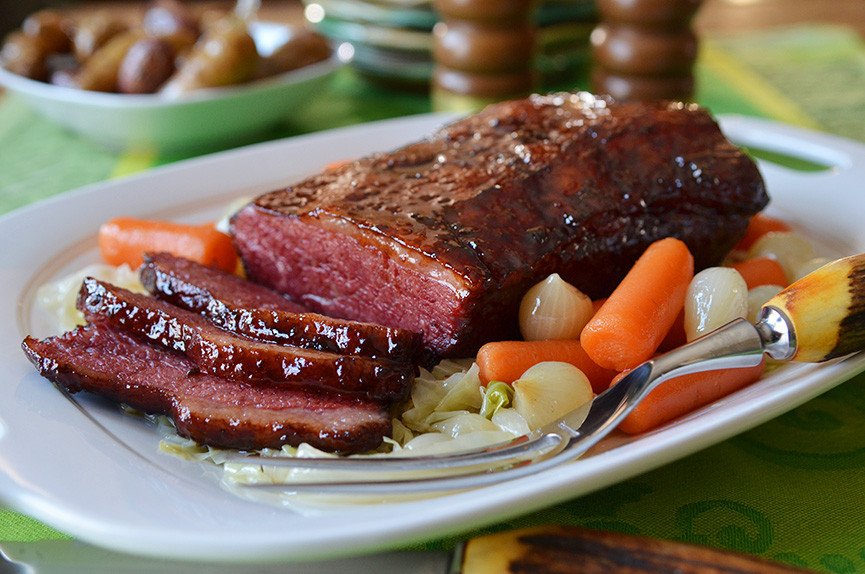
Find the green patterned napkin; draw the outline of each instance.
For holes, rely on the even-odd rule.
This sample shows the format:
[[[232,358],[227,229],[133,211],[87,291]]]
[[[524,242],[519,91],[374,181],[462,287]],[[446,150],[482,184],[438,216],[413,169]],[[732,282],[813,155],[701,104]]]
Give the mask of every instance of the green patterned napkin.
[[[595,493],[483,530],[487,532],[534,524],[559,523],[629,532],[729,549],[832,573],[865,573],[865,375],[861,375],[785,415],[699,453]],[[768,117],[865,141],[865,49],[859,36],[844,28],[802,27],[765,33],[705,38],[698,65],[698,101],[716,113],[735,113]],[[31,112],[23,103],[7,96],[0,100],[0,213],[64,191],[181,158],[163,158],[143,153],[116,156],[66,132]],[[331,93],[312,103],[303,117],[266,135],[272,138],[430,110],[426,95],[392,93],[365,83],[344,69],[333,80]],[[21,542],[66,538],[63,534],[15,512],[0,510],[0,540]],[[427,548],[451,548],[455,540],[429,542]]]

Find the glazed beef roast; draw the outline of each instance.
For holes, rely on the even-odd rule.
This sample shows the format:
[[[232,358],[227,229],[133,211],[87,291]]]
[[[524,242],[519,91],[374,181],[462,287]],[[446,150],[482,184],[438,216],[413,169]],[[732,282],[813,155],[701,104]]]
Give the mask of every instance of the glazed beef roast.
[[[427,139],[388,153],[374,154],[257,198],[232,218],[232,233],[250,278],[278,290],[304,306],[329,316],[372,322],[422,333],[426,347],[441,356],[468,356],[487,340],[517,337],[517,307],[526,288],[554,271],[594,298],[606,296],[650,243],[666,236],[680,237],[691,248],[698,269],[719,263],[744,232],[750,217],[769,202],[761,177],[753,161],[728,141],[708,112],[695,106],[676,103],[618,103],[578,93],[543,96],[492,105],[478,114],[443,127]]]

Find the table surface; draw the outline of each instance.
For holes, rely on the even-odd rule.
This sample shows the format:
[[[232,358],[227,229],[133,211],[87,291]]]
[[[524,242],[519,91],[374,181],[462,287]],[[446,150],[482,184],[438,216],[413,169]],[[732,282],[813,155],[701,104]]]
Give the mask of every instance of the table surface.
[[[595,493],[485,530],[490,531],[526,525],[556,522],[705,544],[830,573],[865,573],[865,377],[861,375],[784,416],[685,459]],[[818,129],[865,142],[865,2],[857,0],[705,0],[694,23],[702,39],[697,71],[697,101],[716,113],[736,113],[766,117]],[[0,213],[84,185],[181,159],[156,155],[118,154],[99,149],[33,114],[23,102],[0,94]],[[369,84],[347,68],[335,76],[329,95],[312,104],[304,117],[269,133],[267,137],[279,137],[431,110],[426,93],[397,92]],[[14,511],[0,509],[0,548],[65,540],[69,537]],[[301,6],[292,2],[270,0],[262,4],[263,19],[295,21],[302,17]],[[427,547],[450,548],[454,540],[431,541]],[[92,10],[115,2],[87,2],[80,8]],[[572,88],[585,88],[584,79],[577,78]]]

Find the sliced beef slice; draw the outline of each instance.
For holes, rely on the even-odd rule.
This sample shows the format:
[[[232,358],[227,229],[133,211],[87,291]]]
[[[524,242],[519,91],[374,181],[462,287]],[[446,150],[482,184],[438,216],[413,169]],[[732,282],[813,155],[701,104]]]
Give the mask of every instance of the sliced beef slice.
[[[188,357],[141,339],[105,322],[97,322],[71,331],[61,336],[40,340],[29,337],[23,342],[24,351],[41,375],[75,393],[81,391],[95,393],[147,413],[164,414],[173,419],[179,434],[206,445],[244,450],[280,447],[285,444],[296,445],[305,442],[323,450],[347,453],[364,452],[376,448],[391,431],[391,419],[385,408],[377,402],[342,396],[311,387],[290,387],[245,383],[201,372]]]
[[[158,298],[204,316],[221,328],[263,341],[321,350],[346,355],[361,355],[410,363],[427,362],[422,359],[420,335],[411,331],[364,322],[336,319],[308,311],[273,290],[220,270],[166,253],[148,253],[140,272],[142,283],[149,292]]]
[[[337,391],[361,394],[372,399],[389,402],[400,400],[407,395],[414,374],[412,365],[358,356],[351,356],[262,342],[222,330],[199,315],[146,295],[140,294],[88,277],[83,283],[78,299],[78,307],[89,321],[104,321],[187,355],[202,372],[237,380],[282,385],[315,385]]]

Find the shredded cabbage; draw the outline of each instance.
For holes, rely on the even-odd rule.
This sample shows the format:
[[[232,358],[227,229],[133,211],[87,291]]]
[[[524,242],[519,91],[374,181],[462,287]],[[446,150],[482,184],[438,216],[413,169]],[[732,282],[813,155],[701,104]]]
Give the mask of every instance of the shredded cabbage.
[[[85,323],[83,315],[76,307],[76,300],[83,280],[87,277],[93,277],[136,292],[142,293],[146,292],[139,279],[137,272],[125,264],[117,267],[101,264],[94,264],[86,267],[56,281],[45,284],[39,287],[36,293],[37,302],[49,315],[55,323],[51,327],[52,334],[60,334]]]

